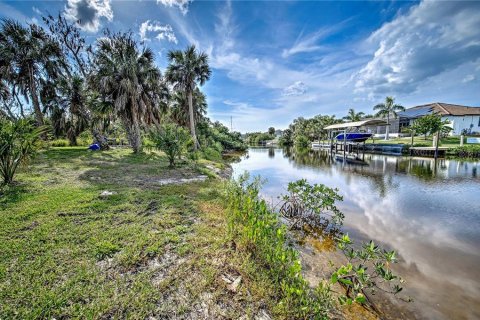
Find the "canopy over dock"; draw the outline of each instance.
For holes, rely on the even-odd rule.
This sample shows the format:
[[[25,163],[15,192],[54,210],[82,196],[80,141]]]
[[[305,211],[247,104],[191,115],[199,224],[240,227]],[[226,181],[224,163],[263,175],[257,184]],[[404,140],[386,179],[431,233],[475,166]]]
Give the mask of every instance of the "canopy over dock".
[[[360,121],[343,123],[335,124],[325,127],[324,129],[329,130],[337,129],[340,130],[350,128],[360,127],[367,126],[385,126],[389,125],[385,120],[379,119],[367,119]]]

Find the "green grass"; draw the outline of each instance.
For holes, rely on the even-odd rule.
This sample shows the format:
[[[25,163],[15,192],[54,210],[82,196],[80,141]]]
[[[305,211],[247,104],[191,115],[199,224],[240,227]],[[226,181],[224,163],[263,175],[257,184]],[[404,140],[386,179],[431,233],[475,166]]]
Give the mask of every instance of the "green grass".
[[[83,148],[53,148],[38,155],[31,167],[23,170],[16,177],[16,185],[0,189],[0,319],[75,318],[120,318],[143,319],[149,316],[185,318],[204,317],[205,313],[212,318],[237,318],[246,314],[254,314],[271,302],[260,281],[251,280],[242,285],[240,292],[232,293],[220,278],[225,272],[238,274],[242,271],[240,257],[230,249],[226,241],[224,202],[220,193],[222,182],[216,179],[180,185],[162,185],[158,182],[165,179],[194,177],[205,170],[206,160],[194,166],[184,160],[176,169],[169,169],[166,157],[157,153],[134,155],[127,149],[119,149],[106,152],[88,152]],[[105,197],[99,196],[105,189],[115,194]]]

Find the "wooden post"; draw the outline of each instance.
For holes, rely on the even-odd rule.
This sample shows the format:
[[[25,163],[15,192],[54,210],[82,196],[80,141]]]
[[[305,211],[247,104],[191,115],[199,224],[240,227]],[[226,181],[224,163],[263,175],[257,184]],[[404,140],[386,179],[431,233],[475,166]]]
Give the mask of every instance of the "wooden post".
[[[464,144],[464,135],[462,134],[460,138],[460,146],[463,146]]]
[[[437,159],[438,155],[438,149],[440,137],[440,129],[436,134],[435,149],[435,155],[434,153],[435,161]],[[436,165],[436,161],[435,162],[435,166]]]
[[[346,129],[344,130],[343,141],[343,155],[345,159],[346,156]]]

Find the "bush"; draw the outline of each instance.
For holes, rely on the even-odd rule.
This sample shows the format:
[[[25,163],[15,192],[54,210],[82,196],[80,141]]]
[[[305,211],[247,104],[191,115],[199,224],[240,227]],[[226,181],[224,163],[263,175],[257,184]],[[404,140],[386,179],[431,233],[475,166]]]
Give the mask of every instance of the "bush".
[[[208,147],[202,150],[203,155],[203,159],[204,158],[211,161],[218,161],[222,159],[222,156],[220,152],[216,149],[211,147]]]
[[[40,137],[47,132],[47,127],[36,128],[31,120],[24,120],[13,121],[4,119],[0,121],[0,173],[3,179],[3,184],[9,184],[12,182],[18,166],[22,164],[26,165],[31,158],[35,155],[40,145]]]
[[[150,139],[153,143],[154,147],[162,151],[166,154],[169,161],[170,167],[175,167],[175,158],[179,158],[185,153],[187,142],[191,139],[189,133],[183,128],[169,123],[163,125],[160,129],[151,131],[150,134]]]
[[[480,145],[462,145],[464,146],[459,146],[449,150],[449,154],[452,155],[460,157],[475,158],[480,158]]]
[[[227,189],[227,196],[229,208],[228,215],[228,228],[229,234],[239,250],[245,250],[254,261],[255,265],[262,266],[262,270],[270,280],[277,291],[273,294],[278,300],[278,309],[290,319],[322,319],[327,318],[328,311],[332,308],[332,301],[330,289],[328,283],[322,281],[317,288],[310,288],[308,283],[301,275],[301,265],[297,251],[290,245],[286,227],[280,221],[278,215],[269,209],[265,201],[258,197],[260,183],[258,179],[248,184],[248,175],[244,175],[237,181],[230,182]]]
[[[310,146],[310,142],[308,138],[307,137],[303,135],[300,135],[295,138],[295,147],[303,149],[307,148]]]
[[[92,134],[88,131],[84,131],[78,136],[77,141],[77,145],[80,146],[88,146],[92,144],[94,139],[93,138]]]
[[[50,146],[55,147],[65,147],[69,146],[69,140],[65,139],[57,139],[50,142]]]

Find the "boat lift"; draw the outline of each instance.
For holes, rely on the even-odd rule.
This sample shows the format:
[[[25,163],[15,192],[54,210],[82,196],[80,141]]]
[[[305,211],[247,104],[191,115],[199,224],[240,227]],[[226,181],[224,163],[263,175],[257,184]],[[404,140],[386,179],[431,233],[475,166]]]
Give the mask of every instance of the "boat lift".
[[[385,120],[381,119],[367,119],[361,121],[342,123],[331,125],[324,128],[328,131],[328,136],[330,141],[330,145],[329,147],[330,151],[335,150],[335,154],[339,151],[343,151],[343,157],[346,158],[347,149],[348,147],[348,152],[353,152],[356,145],[357,157],[359,153],[359,143],[351,143],[347,144],[347,140],[346,138],[348,129],[365,127],[370,126],[385,126],[389,125]],[[336,138],[337,134],[343,134],[342,144],[339,144]],[[363,152],[365,152],[365,141],[363,141]]]

